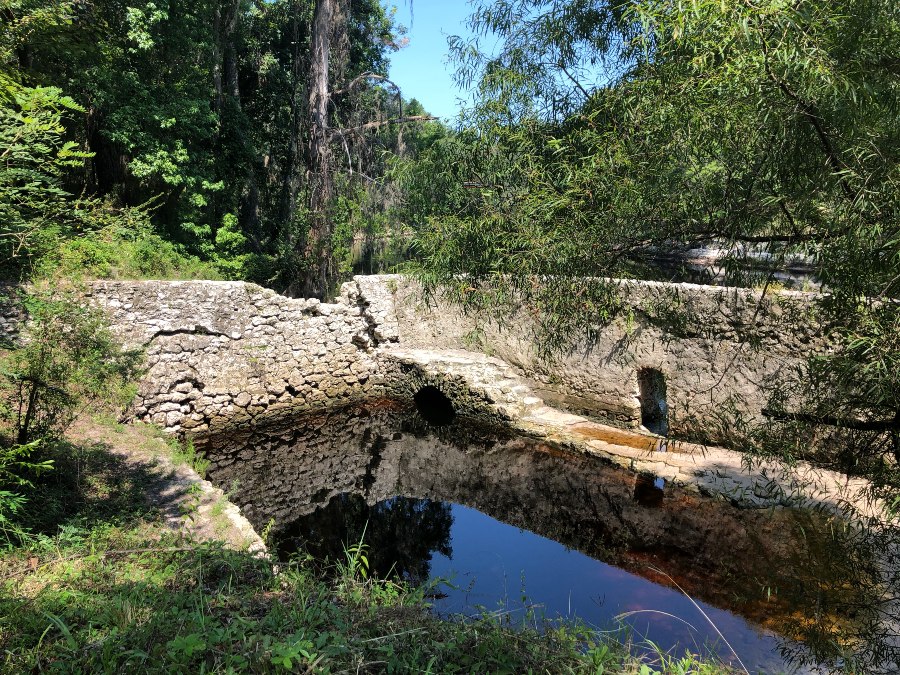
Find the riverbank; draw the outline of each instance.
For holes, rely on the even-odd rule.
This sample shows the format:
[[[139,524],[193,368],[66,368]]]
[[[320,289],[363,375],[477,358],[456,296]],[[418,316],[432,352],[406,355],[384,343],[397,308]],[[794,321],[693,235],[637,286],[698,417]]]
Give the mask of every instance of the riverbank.
[[[653,654],[637,658],[635,647],[578,626],[544,631],[504,614],[488,612],[466,620],[442,620],[429,613],[424,591],[367,577],[364,546],[333,562],[337,574],[329,582],[314,573],[308,561],[298,560],[274,568],[261,543],[224,494],[203,481],[190,465],[203,470],[202,460],[150,427],[82,419],[54,450],[55,470],[43,478],[20,516],[29,535],[17,536],[8,520],[2,524],[6,548],[0,557],[0,640],[4,671],[227,672],[611,672],[634,673],[670,672],[727,673],[718,665]]]

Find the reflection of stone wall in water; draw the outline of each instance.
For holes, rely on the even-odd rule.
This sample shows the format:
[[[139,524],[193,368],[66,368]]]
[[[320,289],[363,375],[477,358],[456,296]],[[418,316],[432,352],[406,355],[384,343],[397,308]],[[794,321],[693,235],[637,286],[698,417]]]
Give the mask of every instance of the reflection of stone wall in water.
[[[199,440],[198,446],[211,459],[211,478],[222,486],[236,480],[239,485],[234,498],[257,528],[274,519],[276,533],[345,493],[359,494],[371,505],[396,495],[457,503],[475,508],[504,522],[546,536],[594,557],[617,562],[643,575],[668,581],[646,566],[651,565],[674,577],[689,592],[718,605],[733,606],[736,594],[744,599],[743,612],[761,619],[784,610],[776,598],[766,605],[766,587],[790,595],[786,573],[794,574],[805,552],[794,512],[786,509],[746,510],[668,486],[658,501],[634,498],[641,488],[633,474],[586,455],[575,455],[546,444],[451,425],[440,430],[440,436],[427,436],[415,413],[396,414],[391,404],[335,411],[311,420],[264,430],[245,430]]]

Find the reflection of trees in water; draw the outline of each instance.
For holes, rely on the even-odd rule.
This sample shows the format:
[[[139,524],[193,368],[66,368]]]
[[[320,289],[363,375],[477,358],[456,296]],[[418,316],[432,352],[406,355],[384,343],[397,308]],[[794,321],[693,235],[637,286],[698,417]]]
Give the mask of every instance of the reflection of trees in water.
[[[416,499],[397,496],[370,506],[358,494],[343,494],[335,497],[324,507],[296,521],[280,535],[280,553],[285,554],[305,550],[318,560],[338,561],[344,559],[344,547],[358,544],[364,533],[371,573],[380,577],[395,575],[416,584],[424,583],[430,577],[430,562],[435,552],[447,556],[452,556],[450,533],[453,520],[450,505],[425,499]]]
[[[782,634],[800,640],[802,644],[786,644],[781,651],[790,662],[817,666],[821,672],[833,671],[874,674],[891,674],[900,672],[900,610],[897,601],[900,584],[900,542],[897,528],[880,523],[843,519],[830,514],[807,512],[796,521],[805,541],[805,547],[790,560],[791,570],[780,575],[784,588],[781,594],[792,603],[774,627]]]

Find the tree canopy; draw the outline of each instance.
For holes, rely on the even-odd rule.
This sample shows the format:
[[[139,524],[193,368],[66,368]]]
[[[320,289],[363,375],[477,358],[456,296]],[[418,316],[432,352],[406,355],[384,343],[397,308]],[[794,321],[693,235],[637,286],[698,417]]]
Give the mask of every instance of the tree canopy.
[[[385,168],[379,150],[394,152],[403,100],[386,79],[389,54],[396,49],[404,30],[378,0],[205,0],[197,3],[178,0],[0,0],[3,34],[0,40],[0,70],[23,94],[4,98],[4,115],[24,115],[21,102],[54,91],[56,103],[48,102],[46,114],[54,116],[55,125],[40,124],[41,133],[56,135],[53,143],[24,137],[35,160],[57,142],[65,150],[66,172],[55,172],[54,190],[106,202],[112,209],[139,209],[158,235],[180,254],[203,260],[220,276],[258,281],[282,290],[327,295],[341,265],[328,263],[327,279],[311,285],[323,254],[330,259],[347,250],[353,228],[341,227],[347,201],[360,206]],[[310,71],[324,55],[322,121],[329,151],[326,164],[318,167],[312,120]],[[316,9],[330,6],[328,20],[318,30],[328,47],[327,54],[313,52]],[[321,200],[314,198],[323,177],[338,186]],[[7,174],[9,189],[21,190],[25,180]]]
[[[492,248],[485,267],[457,256],[469,275],[512,272],[526,263],[525,274],[627,273],[634,256],[652,244],[726,243],[738,257],[748,244],[762,245],[780,256],[793,249],[816,256],[818,274],[829,288],[847,298],[896,296],[898,161],[898,48],[900,19],[894,2],[690,2],[536,2],[528,0],[479,3],[471,27],[481,35],[499,35],[502,46],[496,53],[481,53],[474,44],[456,42],[462,77],[476,85],[480,100],[468,115],[479,150],[467,168],[482,187],[472,201],[472,217],[454,231],[459,238],[471,236]],[[433,260],[438,263],[442,246],[447,231],[434,238]]]
[[[895,433],[900,419],[898,329],[900,289],[900,59],[900,7],[890,0],[794,0],[659,2],[497,0],[477,3],[470,23],[477,39],[454,43],[461,79],[477,88],[477,102],[468,113],[467,147],[445,171],[472,182],[452,210],[438,204],[420,238],[421,274],[428,286],[450,288],[454,298],[471,306],[495,305],[512,296],[536,307],[549,340],[567,340],[608,320],[616,311],[615,289],[595,282],[597,277],[640,277],[653,272],[646,259],[657,251],[710,244],[727,251],[728,284],[770,286],[773,271],[792,253],[810,257],[823,288],[822,308],[830,316],[839,348],[810,367],[812,386],[799,410],[785,410],[783,397],[772,406],[793,419],[837,420],[841,428],[862,420],[881,431],[869,456],[900,455]],[[760,278],[747,259],[768,253],[771,266]],[[479,39],[499,46],[487,52],[479,48]]]

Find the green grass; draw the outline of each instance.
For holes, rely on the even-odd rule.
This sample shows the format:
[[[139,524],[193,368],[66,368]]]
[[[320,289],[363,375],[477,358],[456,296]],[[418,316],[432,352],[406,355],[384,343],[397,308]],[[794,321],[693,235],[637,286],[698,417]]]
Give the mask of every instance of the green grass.
[[[189,466],[201,477],[205,477],[210,464],[208,460],[201,454],[196,452],[192,442],[189,440],[183,443],[172,437],[168,439],[168,444],[171,449],[171,460],[176,464],[185,464]]]
[[[615,639],[577,626],[548,626],[539,631],[531,619],[515,625],[509,614],[487,613],[473,620],[443,621],[428,611],[424,591],[399,583],[368,578],[364,543],[348,548],[347,557],[326,580],[305,560],[295,560],[274,570],[268,560],[213,543],[197,543],[166,529],[145,496],[160,480],[106,452],[101,445],[84,447],[69,444],[57,447],[57,468],[32,495],[21,524],[30,531],[0,556],[0,665],[4,672],[116,673],[138,671],[152,673],[250,672],[545,673],[721,673],[721,666],[659,654],[639,660]]]

